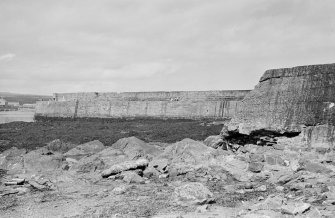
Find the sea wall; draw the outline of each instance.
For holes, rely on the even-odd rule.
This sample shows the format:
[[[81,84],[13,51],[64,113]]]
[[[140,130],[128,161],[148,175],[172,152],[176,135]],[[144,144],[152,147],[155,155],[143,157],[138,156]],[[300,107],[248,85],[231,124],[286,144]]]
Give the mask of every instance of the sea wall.
[[[82,101],[99,100],[116,100],[114,99],[129,101],[175,101],[198,100],[208,101],[215,100],[242,100],[245,96],[251,90],[220,90],[216,91],[183,91],[161,92],[123,92],[119,93],[115,92],[89,92],[67,93],[54,93],[54,101],[65,101],[78,100]]]
[[[332,147],[334,142],[335,108],[335,64],[301,66],[289,68],[269,70],[264,73],[255,89],[248,93],[241,103],[239,112],[231,121],[229,125],[229,130],[238,129],[239,133],[249,134],[253,131],[262,129],[280,132],[302,132],[306,139],[307,144],[312,145],[323,145],[327,144]]]
[[[258,130],[268,130],[282,133],[299,132],[303,142],[308,147],[319,147],[334,148],[335,136],[335,64],[326,64],[322,65],[313,65],[269,70],[264,73],[254,90],[230,91],[161,92],[128,92],[118,93],[114,92],[106,93],[93,92],[89,93],[54,93],[54,101],[44,102],[38,102],[36,108],[36,115],[46,117],[87,117],[110,118],[139,117],[166,118],[180,118],[199,119],[203,118],[222,119],[231,119],[229,126],[230,131],[238,131],[243,134],[249,134]]]
[[[239,110],[239,106],[240,102],[249,91],[247,90],[235,91],[211,91],[177,92],[146,92],[100,93],[96,92],[90,93],[54,93],[54,101],[44,102],[38,102],[36,108],[36,115],[46,117],[87,117],[110,118],[139,117],[166,118],[178,118],[199,119],[203,118],[224,119],[228,119],[235,115]]]

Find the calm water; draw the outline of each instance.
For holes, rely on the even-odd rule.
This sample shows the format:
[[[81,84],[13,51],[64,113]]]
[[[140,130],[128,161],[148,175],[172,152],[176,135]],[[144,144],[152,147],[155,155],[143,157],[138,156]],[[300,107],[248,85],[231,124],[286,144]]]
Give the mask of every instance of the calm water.
[[[31,122],[35,121],[33,119],[34,115],[34,111],[1,111],[0,114],[0,124],[3,123],[7,123],[17,121]]]

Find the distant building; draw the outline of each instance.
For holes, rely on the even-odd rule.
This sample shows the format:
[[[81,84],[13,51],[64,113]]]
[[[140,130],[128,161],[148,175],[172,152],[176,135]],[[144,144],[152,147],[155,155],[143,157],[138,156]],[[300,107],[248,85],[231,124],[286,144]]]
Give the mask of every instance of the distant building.
[[[17,107],[21,106],[20,105],[20,103],[18,102],[8,102],[8,106]]]
[[[0,106],[6,106],[7,105],[7,101],[5,99],[1,98],[0,99]]]

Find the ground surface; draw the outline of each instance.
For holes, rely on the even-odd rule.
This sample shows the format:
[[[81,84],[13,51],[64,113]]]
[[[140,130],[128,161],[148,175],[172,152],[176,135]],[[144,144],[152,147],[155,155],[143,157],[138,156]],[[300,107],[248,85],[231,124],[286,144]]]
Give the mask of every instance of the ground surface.
[[[20,122],[16,122],[4,124],[0,124],[0,140],[7,140],[11,143],[0,145],[0,152],[14,146],[18,148],[24,148],[28,150],[43,146],[52,140],[59,139],[66,142],[70,142],[75,144],[79,144],[94,140],[98,140],[108,147],[121,138],[134,136],[147,142],[161,142],[172,143],[186,138],[190,138],[196,140],[203,140],[210,135],[218,135],[222,128],[222,125],[212,125],[212,121],[180,120],[144,119],[113,119],[107,120],[93,119],[81,119],[79,120],[65,120],[41,121],[32,123]]]
[[[211,218],[215,217],[228,218],[332,218],[335,213],[335,151],[328,149],[305,149],[304,145],[299,146],[295,143],[300,137],[272,136],[258,137],[259,142],[252,144],[253,140],[242,145],[234,144],[236,140],[243,141],[240,136],[233,136],[228,147],[221,145],[217,146],[219,136],[214,136],[212,141],[202,141],[206,136],[219,134],[222,124],[205,121],[177,120],[138,120],[100,120],[60,121],[28,123],[19,122],[0,125],[0,142],[3,150],[12,146],[25,149],[12,148],[0,153],[0,210],[0,217],[62,217],[71,218],[94,217],[120,217],[133,218],[137,217],[176,218]]]

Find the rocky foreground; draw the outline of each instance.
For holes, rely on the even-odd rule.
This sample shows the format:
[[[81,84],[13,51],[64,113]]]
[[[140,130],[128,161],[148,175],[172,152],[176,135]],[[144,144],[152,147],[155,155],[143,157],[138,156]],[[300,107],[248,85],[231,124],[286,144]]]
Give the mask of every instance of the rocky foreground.
[[[295,143],[295,138],[277,137],[269,138],[263,137],[264,143],[247,144],[243,145],[233,144],[226,146],[220,136],[211,136],[203,142],[186,139],[173,144],[157,143],[146,143],[134,137],[120,139],[110,147],[105,146],[98,140],[78,145],[66,143],[59,140],[52,141],[44,147],[28,152],[24,149],[11,148],[0,154],[0,217],[180,217],[239,217],[243,218],[302,217],[318,218],[319,217],[335,217],[335,154],[333,150],[325,149],[306,150],[303,145]]]

